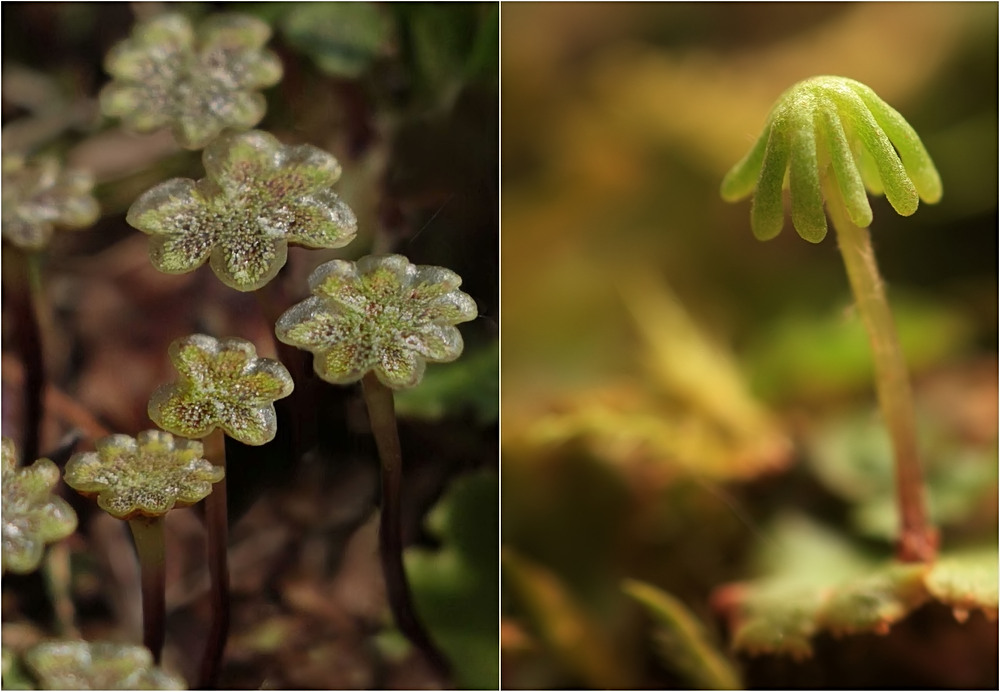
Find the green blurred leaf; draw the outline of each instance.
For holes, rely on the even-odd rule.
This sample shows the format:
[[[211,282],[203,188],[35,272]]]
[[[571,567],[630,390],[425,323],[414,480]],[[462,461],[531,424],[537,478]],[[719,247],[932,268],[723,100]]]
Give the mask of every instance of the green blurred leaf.
[[[444,367],[432,367],[427,370],[420,386],[396,392],[396,410],[400,416],[436,420],[468,409],[474,412],[479,423],[490,424],[497,420],[499,412],[499,343],[495,342],[488,346],[465,354],[459,360]]]
[[[903,565],[878,559],[861,551],[842,537],[801,515],[787,515],[780,519],[774,532],[774,542],[769,542],[760,557],[766,576],[738,587],[738,612],[734,629],[734,647],[750,653],[780,653],[802,658],[812,654],[811,637],[823,628],[842,633],[866,631],[886,632],[889,626],[928,598],[920,583],[921,576],[927,568],[922,565]]]
[[[751,349],[749,364],[754,390],[771,399],[821,399],[871,387],[873,382],[871,351],[863,325],[855,312],[838,309],[834,311],[791,315],[762,331],[760,340]],[[945,305],[917,297],[893,293],[890,300],[902,347],[911,371],[920,372],[955,353],[968,342],[972,331],[969,320],[952,305]]]
[[[11,649],[4,647],[2,650],[2,687],[5,689],[28,690],[35,689],[35,686],[18,655]]]
[[[727,658],[711,641],[702,623],[678,600],[669,594],[651,585],[636,580],[625,580],[623,590],[645,607],[659,625],[654,635],[658,652],[669,666],[679,672],[685,680],[698,689],[743,689],[738,672]]]
[[[499,52],[499,7],[493,4],[483,3],[401,3],[393,6],[401,23],[401,30],[405,35],[416,80],[428,93],[438,95],[449,101],[463,83],[487,76],[497,78],[496,62]]]
[[[758,584],[742,599],[741,606],[743,611],[733,633],[733,646],[735,650],[748,652],[755,655],[765,653],[782,653],[800,660],[812,655],[811,637],[816,633],[815,616],[821,604],[820,593],[812,588],[800,586],[796,588],[778,584],[766,585]]]
[[[887,563],[869,567],[865,572],[843,579],[831,579],[811,584],[785,580],[781,577],[771,577],[748,586],[741,603],[743,619],[734,634],[734,647],[752,654],[769,653],[787,654],[799,660],[812,654],[811,638],[821,630],[828,630],[838,635],[869,631],[886,634],[891,626],[928,599],[921,580],[927,568],[923,565]]]
[[[378,57],[385,54],[392,39],[391,25],[381,9],[372,2],[348,2],[344,3],[299,3],[282,21],[283,34],[288,42],[314,60],[320,70],[332,76],[356,78],[363,74]]]
[[[432,529],[442,540],[442,549],[435,551],[411,549],[406,552],[405,562],[417,607],[436,642],[440,645],[453,665],[458,688],[471,689],[495,689],[499,679],[498,584],[499,559],[495,548],[498,534],[499,482],[494,474],[482,473],[458,479],[432,513],[429,522]]]
[[[835,419],[818,431],[811,442],[808,460],[818,479],[830,490],[852,503],[851,520],[855,527],[868,536],[892,540],[898,531],[899,519],[896,503],[893,453],[887,432],[877,416],[865,413]],[[981,504],[981,500],[996,486],[997,470],[996,449],[969,446],[954,433],[942,429],[940,423],[929,417],[919,420],[920,446],[932,522],[937,525],[953,525],[967,519]]]
[[[858,554],[852,545],[840,536],[802,515],[787,514],[780,516],[770,534],[770,540],[764,543],[756,559],[758,572],[767,576],[749,583],[738,585],[740,610],[734,636],[734,647],[754,652],[784,652],[799,658],[810,655],[812,650],[809,640],[817,629],[816,616],[823,604],[822,590],[830,584],[845,580],[865,570],[870,563],[866,557]]]
[[[823,606],[819,614],[819,621],[822,627],[838,635],[869,631],[887,633],[891,624],[900,620],[926,600],[926,592],[922,580],[927,568],[921,564],[888,563],[875,566],[871,571],[853,578],[837,586]]]
[[[958,619],[963,620],[968,611],[977,608],[983,610],[991,619],[996,620],[998,608],[998,553],[996,543],[990,546],[966,550],[941,557],[926,578],[927,588],[936,599],[952,607]]]

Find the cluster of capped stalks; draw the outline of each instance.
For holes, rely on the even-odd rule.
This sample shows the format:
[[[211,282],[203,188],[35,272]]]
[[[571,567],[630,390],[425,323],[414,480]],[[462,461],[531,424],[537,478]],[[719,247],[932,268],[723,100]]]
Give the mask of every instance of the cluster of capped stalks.
[[[170,275],[194,271],[207,262],[221,282],[238,291],[261,291],[287,262],[288,245],[330,250],[348,245],[357,235],[357,216],[333,189],[342,172],[336,157],[310,144],[285,145],[271,133],[253,129],[266,114],[266,100],[260,90],[277,84],[282,76],[281,60],[265,47],[271,33],[267,24],[248,15],[212,15],[196,26],[180,14],[164,14],[142,23],[108,53],[104,66],[113,79],[99,94],[102,112],[138,134],[169,128],[182,148],[203,151],[204,179],[174,178],[145,191],[128,209],[126,222],[148,236],[152,266]],[[94,450],[75,454],[66,465],[64,481],[113,516],[130,523],[143,573],[144,643],[153,656],[138,670],[159,659],[163,641],[164,515],[172,509],[206,500],[214,622],[202,667],[202,686],[215,683],[226,637],[227,601],[225,463],[222,445],[202,443],[217,430],[244,444],[261,446],[274,440],[278,423],[275,401],[292,395],[296,383],[282,362],[257,356],[256,345],[242,338],[192,334],[175,339],[168,350],[179,377],[151,393],[148,416],[160,429],[98,439]],[[310,297],[288,308],[275,322],[276,340],[312,353],[315,373],[332,384],[363,382],[386,475],[400,473],[391,390],[418,385],[428,363],[450,362],[461,356],[464,340],[455,325],[477,317],[476,301],[460,290],[461,277],[446,268],[414,265],[403,255],[392,254],[326,262],[309,277]],[[101,213],[91,193],[94,180],[84,171],[63,171],[55,158],[3,157],[3,238],[31,257],[42,251],[56,229],[92,226]],[[47,458],[20,469],[12,440],[3,442],[3,568],[24,574],[39,567],[46,546],[74,532],[77,519],[68,504],[53,493],[60,472]],[[66,660],[88,659],[93,651],[70,647],[56,652]],[[387,570],[402,569],[401,562],[383,558]],[[116,651],[108,656],[143,657],[147,654]],[[156,684],[176,686],[169,676],[156,679]],[[392,609],[408,607],[404,578],[403,601]]]

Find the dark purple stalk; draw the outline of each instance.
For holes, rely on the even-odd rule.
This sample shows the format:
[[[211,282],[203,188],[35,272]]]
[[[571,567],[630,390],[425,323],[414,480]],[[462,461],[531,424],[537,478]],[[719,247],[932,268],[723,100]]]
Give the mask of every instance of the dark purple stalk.
[[[25,462],[29,463],[38,458],[39,454],[41,427],[43,416],[43,396],[45,381],[42,338],[37,309],[37,295],[40,291],[40,260],[37,253],[17,253],[20,267],[8,266],[17,276],[15,281],[11,282],[11,306],[14,318],[13,337],[24,367],[22,434],[20,448]]]
[[[214,485],[212,492],[205,500],[205,516],[208,545],[212,621],[200,669],[199,689],[214,689],[217,685],[230,626],[230,592],[228,562],[228,522],[226,477]],[[221,458],[212,462],[225,467],[226,455],[223,447]],[[224,437],[226,444],[230,438]]]
[[[436,671],[447,677],[450,668],[449,663],[435,645],[417,615],[403,564],[403,551],[401,507],[402,456],[395,416],[393,392],[379,381],[372,371],[361,380],[372,429],[382,464],[382,502],[380,522],[380,554],[389,603],[398,628],[426,657]]]

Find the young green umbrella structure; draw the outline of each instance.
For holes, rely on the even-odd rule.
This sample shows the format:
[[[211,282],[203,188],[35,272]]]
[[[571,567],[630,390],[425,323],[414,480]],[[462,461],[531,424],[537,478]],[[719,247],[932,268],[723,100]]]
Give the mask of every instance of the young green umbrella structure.
[[[917,134],[902,116],[862,83],[842,77],[822,76],[808,79],[789,88],[773,107],[761,136],[748,154],[724,178],[720,192],[726,201],[736,201],[752,194],[751,227],[756,237],[764,241],[779,234],[784,223],[783,188],[790,190],[792,222],[800,237],[818,244],[828,232],[824,204],[834,226],[857,307],[867,330],[874,358],[877,393],[882,414],[893,442],[901,526],[897,555],[903,561],[931,561],[937,550],[937,533],[929,523],[916,438],[914,411],[908,376],[868,230],[873,217],[866,193],[884,194],[895,210],[905,217],[915,212],[920,200],[934,204],[942,195],[941,179]]]

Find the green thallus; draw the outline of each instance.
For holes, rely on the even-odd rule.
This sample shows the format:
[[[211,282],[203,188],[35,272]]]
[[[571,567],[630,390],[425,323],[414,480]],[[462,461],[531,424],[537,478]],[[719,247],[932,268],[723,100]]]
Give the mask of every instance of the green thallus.
[[[903,561],[931,561],[937,552],[937,534],[928,519],[916,438],[913,404],[907,372],[867,228],[873,218],[866,191],[885,195],[895,210],[905,217],[915,212],[920,201],[936,203],[942,195],[941,179],[917,134],[901,115],[860,82],[840,77],[820,76],[800,82],[785,92],[771,111],[762,135],[748,154],[724,178],[720,191],[726,201],[738,201],[753,193],[750,224],[756,237],[764,241],[779,234],[784,222],[783,187],[790,188],[792,224],[802,238],[818,244],[828,232],[823,202],[834,226],[849,281],[873,351],[877,392],[881,411],[893,443],[901,530],[896,555]]]

